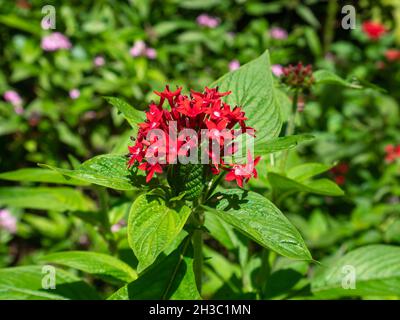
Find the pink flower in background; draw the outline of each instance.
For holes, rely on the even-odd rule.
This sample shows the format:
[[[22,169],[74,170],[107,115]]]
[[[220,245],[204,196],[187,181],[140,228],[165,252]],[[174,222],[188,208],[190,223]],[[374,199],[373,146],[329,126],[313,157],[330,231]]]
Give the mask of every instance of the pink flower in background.
[[[336,57],[333,53],[329,52],[327,52],[324,57],[325,59],[326,60],[332,62],[334,62],[336,58]]]
[[[12,90],[9,90],[5,92],[3,96],[5,101],[6,101],[12,104],[14,108],[14,110],[17,114],[21,114],[25,111],[24,110],[22,106],[22,100],[20,96],[16,91]]]
[[[144,56],[148,58],[149,59],[155,59],[157,56],[157,52],[154,48],[148,47],[147,46],[145,42],[141,40],[137,40],[134,44],[130,49],[130,55],[134,57]]]
[[[80,94],[80,91],[79,90],[75,88],[75,89],[70,90],[69,93],[70,98],[75,100],[75,99],[79,98]]]
[[[115,233],[119,231],[122,227],[126,226],[126,221],[123,219],[122,218],[119,222],[111,226],[111,232]]]
[[[138,41],[135,41],[134,45],[130,48],[130,52],[131,56],[136,57],[144,55],[146,51],[146,46],[145,42],[141,40],[136,40]]]
[[[282,66],[278,64],[275,64],[271,66],[271,70],[274,75],[278,77],[280,77],[283,73],[283,68]]]
[[[13,106],[17,106],[22,104],[22,100],[20,96],[17,92],[12,90],[9,90],[5,92],[3,96],[5,100],[5,101],[10,102]]]
[[[5,209],[1,209],[3,210],[0,210],[0,229],[4,229],[13,234],[16,233],[17,229],[17,219],[11,214],[9,210]]]
[[[231,32],[227,32],[227,35],[230,40],[233,40],[235,38],[236,34],[234,32],[230,31]]]
[[[104,65],[105,63],[105,58],[102,56],[96,56],[93,61],[95,66],[98,67],[100,67]]]
[[[236,70],[240,68],[240,62],[236,59],[231,61],[230,60],[229,66],[229,70],[232,71]]]
[[[274,39],[281,40],[287,39],[288,35],[287,31],[285,29],[278,27],[274,27],[272,28],[271,28],[269,33],[272,38]]]
[[[56,51],[61,49],[65,49],[67,50],[71,48],[72,47],[71,43],[68,38],[61,33],[59,32],[55,32],[42,38],[41,45],[42,49],[46,51]]]
[[[198,25],[210,28],[216,28],[220,23],[220,19],[206,14],[202,14],[197,17],[196,21]]]
[[[155,59],[157,57],[157,53],[155,49],[153,48],[146,48],[146,49],[145,53],[148,58],[151,59]]]

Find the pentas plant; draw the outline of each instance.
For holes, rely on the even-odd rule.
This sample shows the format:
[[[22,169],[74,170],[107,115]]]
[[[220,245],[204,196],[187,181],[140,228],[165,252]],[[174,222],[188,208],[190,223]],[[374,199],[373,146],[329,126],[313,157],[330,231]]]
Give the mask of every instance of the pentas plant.
[[[306,134],[293,135],[298,94],[313,85],[328,83],[350,86],[346,81],[327,71],[312,72],[311,67],[298,66],[286,68],[279,84],[275,83],[271,73],[268,51],[258,58],[225,75],[200,92],[192,90],[185,95],[181,87],[154,92],[157,102],[152,102],[144,112],[115,97],[106,98],[109,103],[116,107],[132,127],[121,139],[113,153],[100,155],[79,164],[73,159],[71,168],[40,164],[40,168],[4,173],[0,176],[4,179],[67,185],[62,187],[10,187],[7,191],[29,201],[19,201],[26,209],[47,210],[52,217],[60,211],[68,211],[73,217],[93,226],[97,231],[95,235],[101,252],[67,251],[50,254],[41,258],[41,263],[74,268],[108,283],[107,290],[99,293],[78,278],[57,267],[57,288],[49,292],[40,287],[40,279],[32,279],[29,288],[22,288],[28,296],[53,298],[110,299],[198,299],[212,297],[218,290],[213,287],[220,277],[214,269],[226,269],[218,264],[221,259],[212,248],[220,245],[229,250],[230,264],[237,268],[240,281],[232,284],[241,297],[267,298],[275,284],[268,282],[276,254],[292,259],[312,261],[311,255],[300,233],[277,206],[288,195],[298,192],[308,192],[331,196],[343,195],[343,191],[332,181],[313,177],[331,169],[332,165],[313,163],[303,163],[287,167],[288,150],[314,137]],[[34,265],[0,270],[1,277],[9,279],[7,287],[16,287],[21,292],[19,277],[21,273],[42,276],[41,266]],[[128,264],[120,260],[127,249],[135,256]],[[286,92],[292,95],[293,109],[282,108],[288,100]],[[132,134],[134,142],[130,144],[126,156],[127,140]],[[69,292],[62,291],[63,283],[68,284]],[[286,134],[281,134],[282,126],[286,126]],[[250,190],[256,185],[258,192]]]
[[[228,96],[232,92],[218,92],[218,88],[205,88],[204,93],[191,91],[190,96],[182,95],[182,87],[172,92],[167,85],[163,92],[155,92],[160,98],[159,104],[151,103],[146,114],[146,120],[138,124],[139,128],[135,145],[129,147],[129,166],[137,165],[139,169],[147,172],[146,182],[150,181],[155,173],[161,174],[164,168],[173,171],[172,166],[176,165],[181,158],[186,164],[188,159],[193,163],[199,163],[199,140],[204,147],[201,156],[201,164],[209,164],[208,168],[204,168],[205,174],[210,173],[217,176],[223,170],[229,172],[224,179],[228,181],[235,180],[239,186],[243,188],[243,182],[257,176],[255,166],[261,157],[253,158],[250,150],[248,150],[247,164],[238,164],[226,163],[222,157],[236,155],[238,148],[233,139],[243,132],[245,132],[254,137],[254,129],[245,125],[246,115],[239,106],[232,107],[228,104],[222,101],[222,97]],[[163,107],[166,100],[169,105],[169,109]],[[240,126],[241,130],[234,129],[236,125]]]

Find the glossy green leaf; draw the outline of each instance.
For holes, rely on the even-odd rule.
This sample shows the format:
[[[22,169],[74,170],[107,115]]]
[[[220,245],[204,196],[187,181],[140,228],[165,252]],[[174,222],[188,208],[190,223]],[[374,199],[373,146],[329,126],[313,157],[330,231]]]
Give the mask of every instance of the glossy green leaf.
[[[100,155],[88,160],[81,164],[78,168],[73,170],[54,167],[49,165],[42,164],[39,166],[49,168],[63,175],[102,186],[119,190],[134,190],[141,186],[145,186],[145,176],[141,172],[141,171],[134,168],[129,170],[127,166],[127,158],[120,155],[106,154],[104,155]]]
[[[380,244],[361,247],[349,252],[343,256],[333,260],[327,265],[322,265],[319,272],[312,281],[312,289],[313,293],[322,298],[328,298],[350,296],[395,296],[400,297],[400,247]]]
[[[68,251],[64,252],[51,253],[39,259],[42,261],[69,267],[80,270],[84,272],[92,274],[95,276],[99,276],[103,279],[115,282],[115,279],[124,282],[131,282],[137,278],[136,272],[128,265],[124,262],[114,257],[102,253],[82,251]]]
[[[139,123],[144,121],[145,119],[145,113],[142,111],[136,109],[125,101],[121,99],[114,97],[105,97],[106,100],[112,105],[118,109],[133,128],[136,129],[138,124]]]
[[[128,223],[128,237],[129,243],[136,256],[139,261],[138,272],[141,272],[152,264],[160,253],[175,239],[182,229],[192,210],[182,202],[173,202],[174,207],[168,207],[164,199],[158,195],[149,193],[139,196],[134,202],[130,211]]]
[[[0,300],[25,300],[30,299],[39,300],[44,300],[87,299],[101,299],[93,288],[77,277],[61,269],[55,268],[55,289],[44,289],[42,285],[42,281],[46,284],[51,283],[45,277],[51,277],[51,272],[41,266],[21,266],[16,267],[0,269]]]
[[[0,187],[0,205],[23,208],[32,209],[64,211],[88,211],[95,210],[96,206],[92,200],[83,195],[80,191],[64,187],[52,187],[54,188],[38,187],[31,188],[25,187]]]
[[[218,86],[220,91],[232,91],[231,94],[225,97],[225,101],[233,106],[241,106],[245,112],[248,119],[246,125],[254,128],[256,132],[255,144],[271,139],[278,136],[282,125],[281,112],[275,96],[274,85],[270,68],[270,64],[268,51],[256,59],[244,65],[240,68],[223,76],[211,85],[211,87]]]
[[[66,176],[62,176],[53,170],[46,169],[32,168],[27,168],[25,169],[21,169],[13,171],[6,172],[0,173],[0,179],[12,181],[31,182],[55,183],[59,184],[74,185],[88,185],[85,181],[79,180]]]
[[[138,279],[123,287],[109,297],[110,300],[157,299],[164,299],[179,300],[188,299],[193,300],[201,298],[196,287],[195,278],[193,270],[193,250],[190,243],[190,237],[187,237],[180,246],[168,256],[160,257],[161,261],[138,278]]]
[[[238,189],[230,189],[216,194],[208,203],[207,211],[216,215],[261,245],[271,249],[280,254],[291,258],[308,260],[312,258],[300,234],[296,229],[275,205],[266,198],[254,192]]]

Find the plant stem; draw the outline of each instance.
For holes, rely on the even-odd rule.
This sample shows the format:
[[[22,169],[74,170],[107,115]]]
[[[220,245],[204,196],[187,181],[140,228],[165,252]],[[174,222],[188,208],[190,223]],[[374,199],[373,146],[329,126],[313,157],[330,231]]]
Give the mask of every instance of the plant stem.
[[[327,10],[327,16],[324,30],[323,49],[325,55],[329,50],[334,37],[336,16],[338,9],[338,1],[336,0],[329,0]]]
[[[97,187],[96,189],[99,201],[100,211],[99,209],[100,216],[101,228],[101,232],[108,245],[109,249],[112,254],[114,254],[116,250],[116,245],[115,241],[114,236],[111,231],[111,226],[108,214],[108,194],[105,188],[103,187]]]
[[[295,130],[295,122],[297,114],[297,108],[299,91],[300,90],[296,89],[293,96],[292,104],[291,113],[285,133],[285,136],[289,136],[294,134]],[[285,150],[283,153],[280,165],[281,172],[284,172],[289,152],[289,150]]]
[[[203,255],[202,251],[203,241],[203,233],[202,226],[204,222],[204,212],[195,211],[193,213],[197,226],[193,233],[192,237],[194,253],[194,261],[193,266],[195,277],[197,287],[200,294],[201,294],[202,282]]]

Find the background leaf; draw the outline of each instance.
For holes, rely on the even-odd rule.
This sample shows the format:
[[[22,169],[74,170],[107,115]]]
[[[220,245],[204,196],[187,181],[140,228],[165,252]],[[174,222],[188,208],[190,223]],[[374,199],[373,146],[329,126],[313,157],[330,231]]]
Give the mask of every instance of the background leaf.
[[[60,265],[69,267],[83,271],[92,274],[96,276],[100,276],[104,279],[118,280],[124,282],[131,282],[137,278],[136,272],[128,265],[124,262],[112,256],[96,252],[76,251],[67,251],[65,252],[60,252],[48,254],[40,259],[40,261],[54,263]]]
[[[9,300],[44,299],[101,299],[94,290],[94,289],[77,277],[60,269],[56,269],[55,272],[56,280],[55,278],[56,289],[42,289],[42,280],[46,273],[42,273],[42,266],[19,266],[21,267],[16,267],[0,269],[0,300],[6,299]]]
[[[6,172],[0,173],[0,179],[12,181],[31,182],[39,182],[52,183],[72,185],[88,185],[85,181],[79,180],[66,176],[62,176],[53,170],[34,168],[28,168],[24,169],[21,169],[13,171]]]
[[[289,194],[295,192],[306,192],[323,195],[334,196],[340,196],[344,195],[344,191],[336,184],[332,181],[328,179],[320,179],[312,180],[304,182],[299,182],[282,175],[272,172],[268,172],[268,179],[271,185],[277,192],[282,194],[284,192]]]
[[[362,87],[356,84],[354,84],[348,81],[343,79],[334,73],[327,70],[317,70],[317,71],[313,73],[313,75],[315,79],[315,83],[318,84],[329,84],[336,85],[353,88],[358,89],[362,88]]]
[[[0,187],[0,205],[4,205],[21,208],[45,210],[66,211],[88,211],[95,210],[96,206],[92,200],[83,195],[80,191],[64,187],[55,187],[51,188],[41,187],[30,188],[26,187]]]
[[[333,260],[326,266],[322,266],[319,274],[312,280],[312,289],[313,293],[322,298],[327,298],[349,296],[400,296],[400,247],[385,245],[368,245],[370,246],[361,247],[352,251],[337,259]],[[343,289],[342,282],[348,273],[349,267],[355,269],[355,289]]]

